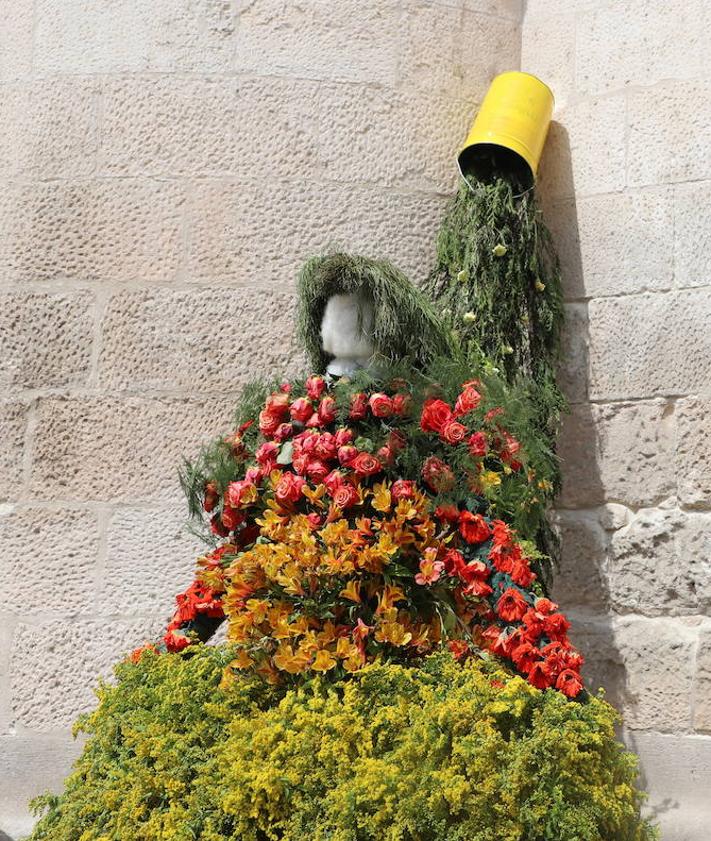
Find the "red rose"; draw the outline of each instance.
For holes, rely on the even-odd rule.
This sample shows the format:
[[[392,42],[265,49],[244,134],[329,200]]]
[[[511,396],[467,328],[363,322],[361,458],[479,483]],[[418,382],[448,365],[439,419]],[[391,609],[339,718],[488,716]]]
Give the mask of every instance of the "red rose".
[[[412,498],[416,491],[415,481],[399,479],[392,484],[391,491],[392,498],[396,501],[405,498]]]
[[[528,604],[525,598],[519,590],[509,587],[502,595],[499,599],[496,605],[496,611],[498,615],[503,621],[508,622],[520,621],[528,608]]]
[[[289,406],[289,398],[287,393],[282,392],[271,394],[267,399],[265,405],[265,411],[271,415],[282,419],[287,415]]]
[[[486,438],[482,432],[476,432],[468,439],[468,446],[470,454],[474,457],[481,457],[487,454],[487,443]]]
[[[307,422],[313,413],[313,406],[311,402],[305,398],[302,397],[295,400],[289,409],[291,417],[293,420],[303,424]]]
[[[221,517],[222,524],[230,531],[231,531],[238,527],[245,519],[245,515],[240,511],[227,505],[223,510]]]
[[[322,524],[322,516],[315,512],[311,512],[306,517],[309,527],[313,530],[318,529]]]
[[[326,425],[335,421],[337,412],[337,404],[333,397],[329,396],[325,396],[320,401],[318,409],[318,417],[322,424]]]
[[[366,394],[360,392],[352,395],[350,402],[350,410],[349,417],[355,420],[360,420],[364,419],[367,413],[368,405],[368,399]]]
[[[406,394],[398,393],[393,398],[393,413],[398,416],[403,417],[407,416],[410,414],[412,406],[412,398],[410,394]]]
[[[369,402],[369,406],[374,417],[381,418],[385,418],[390,417],[393,413],[393,402],[391,398],[385,394],[379,392],[371,395]]]
[[[341,447],[346,445],[352,443],[354,437],[353,430],[343,427],[336,431],[335,436],[335,442],[337,447]]]
[[[389,446],[385,445],[377,451],[377,455],[383,465],[392,466],[394,459],[394,454],[392,450]]]
[[[575,671],[569,669],[561,672],[556,681],[555,687],[569,698],[576,698],[584,686],[580,677]]]
[[[261,433],[266,437],[272,437],[281,423],[281,418],[277,415],[271,414],[266,409],[259,413],[259,428]]]
[[[296,502],[300,499],[305,482],[303,478],[290,472],[286,472],[282,476],[277,485],[275,492],[276,499],[283,505]]]
[[[229,506],[236,508],[240,508],[243,504],[247,504],[256,500],[256,487],[252,482],[242,480],[233,482],[228,485],[226,496],[226,500]]]
[[[454,412],[455,416],[461,416],[470,412],[477,408],[481,400],[481,394],[472,386],[467,386],[456,400]]]
[[[365,477],[373,476],[382,470],[382,466],[379,460],[371,454],[366,452],[360,452],[352,462],[350,466],[358,476]]]
[[[310,398],[315,401],[319,400],[326,387],[326,383],[323,377],[317,376],[312,376],[307,379],[305,384],[307,393]]]
[[[430,456],[423,465],[422,474],[423,479],[430,489],[438,493],[443,493],[452,489],[455,483],[455,477],[450,467],[440,459],[434,456]]]
[[[344,466],[350,465],[354,458],[358,455],[358,451],[356,447],[352,445],[344,445],[339,448],[337,455],[339,463]]]
[[[294,429],[292,423],[281,423],[275,431],[273,436],[276,441],[282,442],[290,438],[293,434]]]
[[[317,484],[321,484],[330,471],[330,468],[325,462],[320,459],[310,459],[307,463],[305,470],[308,477]]]
[[[315,447],[315,451],[318,456],[325,460],[329,460],[335,458],[337,453],[337,445],[335,436],[329,432],[325,432],[318,437]]]
[[[497,417],[504,415],[504,409],[501,407],[497,407],[488,411],[484,416],[484,421],[489,422]]]
[[[333,495],[333,503],[343,511],[344,511],[356,504],[359,500],[359,496],[355,487],[349,483],[342,483],[335,491]]]
[[[459,515],[458,523],[460,533],[467,542],[472,544],[477,543],[481,543],[489,539],[491,535],[491,530],[485,519],[479,514],[474,514],[468,511],[462,511]]]
[[[449,444],[457,444],[464,440],[467,433],[467,430],[465,426],[457,421],[452,420],[445,423],[440,430],[440,437]]]
[[[245,480],[257,485],[264,476],[274,468],[275,463],[270,463],[265,465],[263,470],[256,466],[249,467],[245,474]]]
[[[203,508],[208,514],[213,511],[219,499],[219,495],[217,487],[214,482],[207,482],[204,489]]]
[[[314,429],[320,427],[322,423],[318,413],[314,412],[306,422],[306,427],[310,429]]]
[[[264,465],[274,465],[279,454],[279,447],[274,442],[265,442],[256,450],[255,457],[258,463]]]
[[[424,431],[430,431],[439,433],[443,426],[453,418],[452,410],[448,404],[440,399],[435,399],[431,398],[426,401],[423,407],[420,422],[421,429]]]

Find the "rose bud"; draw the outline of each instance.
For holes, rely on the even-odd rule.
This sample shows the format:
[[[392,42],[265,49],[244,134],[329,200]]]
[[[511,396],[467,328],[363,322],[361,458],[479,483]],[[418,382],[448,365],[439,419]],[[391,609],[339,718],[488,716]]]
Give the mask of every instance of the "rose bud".
[[[475,432],[468,440],[468,446],[470,454],[474,457],[481,457],[487,454],[487,443],[485,435],[481,432]]]
[[[306,390],[309,397],[314,401],[318,401],[326,388],[326,383],[322,376],[311,376],[306,381]]]
[[[337,447],[341,447],[352,442],[354,437],[353,431],[347,428],[341,428],[335,432],[335,439]]]
[[[368,405],[368,399],[366,394],[359,392],[351,396],[349,417],[355,420],[360,420],[364,419],[367,413]]]
[[[455,477],[450,467],[440,459],[434,456],[430,456],[424,463],[422,471],[422,475],[425,482],[431,489],[437,493],[442,493],[452,489],[455,483]]]
[[[295,421],[304,424],[311,416],[313,412],[313,406],[310,401],[303,397],[301,398],[297,398],[290,406],[289,411],[291,418]]]
[[[219,495],[216,484],[213,482],[209,482],[205,484],[203,503],[203,509],[209,513],[213,511],[219,499]]]
[[[392,450],[389,446],[385,445],[377,451],[377,455],[382,463],[387,466],[391,466],[394,461],[394,454]]]
[[[338,470],[333,470],[324,478],[324,484],[332,497],[335,491],[345,480],[344,474]]]
[[[318,414],[319,413],[314,412],[306,422],[306,427],[310,429],[314,429],[319,428],[322,424],[322,422]]]
[[[337,408],[336,402],[332,396],[326,396],[321,399],[318,410],[318,414],[319,418],[324,425],[330,424],[336,420]]]
[[[315,447],[315,452],[320,458],[328,460],[336,457],[338,447],[335,436],[328,432],[319,435]]]
[[[481,400],[481,394],[472,386],[467,386],[456,400],[454,412],[457,417],[468,413],[477,408]]]
[[[344,466],[348,466],[358,454],[358,449],[351,444],[342,446],[338,450],[337,455],[339,463]]]
[[[293,434],[294,429],[292,423],[281,423],[277,429],[274,434],[274,440],[282,442],[290,438]]]
[[[267,399],[265,405],[265,410],[270,414],[283,418],[288,414],[289,404],[289,398],[288,394],[283,392],[271,394]]]

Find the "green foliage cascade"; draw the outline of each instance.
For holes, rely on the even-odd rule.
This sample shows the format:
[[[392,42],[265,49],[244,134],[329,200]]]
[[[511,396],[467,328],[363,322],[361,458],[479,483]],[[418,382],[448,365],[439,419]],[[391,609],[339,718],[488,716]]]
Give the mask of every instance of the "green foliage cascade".
[[[221,674],[232,653],[225,646],[205,647],[184,655],[144,654],[138,663],[124,663],[117,668],[118,684],[100,688],[100,706],[77,725],[90,738],[62,795],[38,798],[35,808],[44,813],[29,841],[338,841],[651,841],[657,835],[640,816],[640,795],[635,791],[636,761],[614,738],[615,711],[600,698],[570,704],[559,692],[539,690],[499,670],[493,662],[472,661],[462,666],[445,653],[428,658],[421,668],[373,664],[346,683],[331,685],[315,680],[298,689],[280,692],[249,677],[225,684]]]

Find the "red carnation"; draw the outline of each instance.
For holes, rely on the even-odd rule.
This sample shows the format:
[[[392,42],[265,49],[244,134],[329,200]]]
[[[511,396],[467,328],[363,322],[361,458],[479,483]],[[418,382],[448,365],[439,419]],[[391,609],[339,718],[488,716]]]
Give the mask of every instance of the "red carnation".
[[[358,476],[365,477],[373,476],[382,470],[382,466],[379,460],[372,454],[365,452],[360,452],[349,466],[353,469]]]
[[[509,587],[502,595],[499,599],[496,605],[496,611],[500,618],[507,622],[520,621],[526,612],[528,604],[525,598],[519,590]]]
[[[441,399],[429,398],[425,403],[423,407],[420,422],[421,429],[426,432],[430,431],[439,433],[444,425],[453,419],[452,411],[449,405]]]
[[[349,417],[355,420],[360,420],[364,419],[367,413],[368,405],[368,398],[366,394],[361,392],[351,395]]]
[[[517,668],[522,672],[528,674],[531,670],[534,664],[542,659],[540,650],[530,642],[525,641],[513,649],[511,656]]]
[[[393,400],[387,395],[381,392],[377,392],[372,394],[369,400],[369,406],[374,417],[381,418],[385,418],[390,417],[393,413]]]
[[[489,539],[491,535],[491,530],[483,516],[467,511],[463,511],[459,513],[459,530],[461,534],[468,543],[481,543]]]
[[[454,576],[459,576],[466,565],[466,561],[462,553],[455,549],[449,549],[444,555],[443,560],[447,574]]]
[[[534,606],[538,612],[544,615],[548,615],[554,612],[558,609],[558,605],[549,599],[544,597],[536,599]]]
[[[423,479],[430,489],[438,493],[444,493],[452,489],[455,483],[455,477],[450,467],[440,459],[435,456],[429,456],[423,465],[422,474]]]
[[[481,432],[476,432],[468,439],[468,446],[470,454],[474,457],[481,457],[487,454],[487,443],[485,435]]]
[[[184,634],[176,630],[168,630],[163,638],[166,647],[169,652],[178,652],[190,645],[190,639]]]
[[[570,627],[570,623],[563,614],[557,613],[546,616],[543,622],[544,631],[551,640],[561,640],[565,638],[567,632]]]

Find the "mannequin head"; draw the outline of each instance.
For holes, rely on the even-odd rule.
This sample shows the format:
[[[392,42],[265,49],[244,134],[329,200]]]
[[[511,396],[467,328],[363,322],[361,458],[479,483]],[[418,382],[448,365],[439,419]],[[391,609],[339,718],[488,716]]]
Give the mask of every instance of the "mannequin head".
[[[321,323],[322,350],[332,358],[327,367],[327,372],[333,376],[351,375],[356,370],[369,367],[375,352],[375,346],[373,338],[374,322],[374,307],[372,299],[363,291],[355,293],[335,294],[327,300]]]

